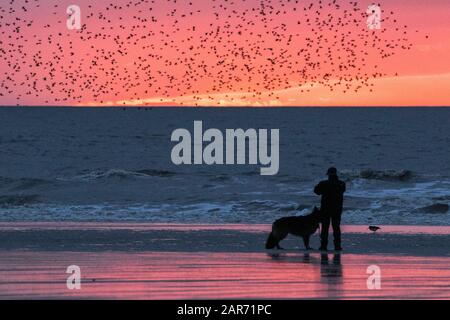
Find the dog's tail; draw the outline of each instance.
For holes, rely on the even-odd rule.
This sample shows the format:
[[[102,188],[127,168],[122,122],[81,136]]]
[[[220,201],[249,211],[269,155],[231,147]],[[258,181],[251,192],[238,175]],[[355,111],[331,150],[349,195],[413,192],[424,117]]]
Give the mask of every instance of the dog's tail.
[[[265,248],[268,249],[274,249],[278,242],[276,237],[274,236],[273,232],[271,232],[266,242]]]

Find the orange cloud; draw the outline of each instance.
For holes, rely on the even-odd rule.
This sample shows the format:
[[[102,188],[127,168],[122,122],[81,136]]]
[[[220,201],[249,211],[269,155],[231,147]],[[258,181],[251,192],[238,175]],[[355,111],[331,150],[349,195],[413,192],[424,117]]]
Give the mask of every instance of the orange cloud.
[[[239,92],[189,96],[181,96],[168,98],[162,97],[155,97],[132,100],[121,100],[105,102],[101,106],[137,106],[160,105],[183,106],[251,106],[255,107],[278,106],[446,106],[450,105],[450,95],[447,90],[450,86],[450,73],[446,74],[424,75],[382,78],[373,80],[373,92],[367,88],[354,92],[330,91],[327,87],[317,84],[306,84],[300,87],[296,86],[286,89],[270,92],[265,92],[258,98],[252,98],[251,93]],[[81,104],[79,106],[94,106],[99,104],[93,102]],[[309,92],[300,92],[302,88],[307,88]]]

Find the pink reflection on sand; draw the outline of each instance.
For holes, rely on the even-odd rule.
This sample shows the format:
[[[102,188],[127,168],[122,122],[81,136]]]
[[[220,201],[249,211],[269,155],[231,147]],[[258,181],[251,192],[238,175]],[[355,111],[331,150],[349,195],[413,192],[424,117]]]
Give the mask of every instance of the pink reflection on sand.
[[[0,298],[59,298],[132,299],[174,299],[259,298],[332,298],[347,299],[370,298],[431,298],[450,298],[450,257],[398,257],[382,255],[322,254],[283,253],[276,255],[269,255],[265,253],[177,253],[163,252],[141,253],[104,252],[88,253],[56,252],[25,252],[9,251],[0,253]],[[71,291],[66,288],[66,267],[73,264],[80,265],[82,272],[82,289],[78,291]],[[380,266],[382,273],[382,290],[368,290],[366,284],[367,277],[366,268],[373,264]]]
[[[168,224],[160,223],[144,223],[122,222],[118,223],[104,222],[0,222],[0,231],[5,230],[14,230],[18,231],[25,230],[127,230],[144,231],[161,230],[184,231],[202,231],[225,230],[252,232],[268,232],[271,228],[271,224],[180,224],[172,223]],[[379,233],[396,234],[422,234],[445,235],[450,235],[450,226],[416,226],[392,225],[390,226],[381,226]],[[368,230],[368,225],[343,225],[342,230],[346,233],[373,233]]]

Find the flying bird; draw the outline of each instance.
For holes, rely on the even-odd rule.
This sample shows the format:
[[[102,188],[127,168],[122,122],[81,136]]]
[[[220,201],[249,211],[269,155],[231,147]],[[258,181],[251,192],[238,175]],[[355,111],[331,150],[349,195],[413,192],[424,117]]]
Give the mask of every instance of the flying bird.
[[[14,98],[18,106],[31,101],[48,104],[106,103],[123,104],[131,103],[149,105],[161,103],[170,104],[217,105],[241,102],[251,104],[267,99],[280,101],[280,91],[294,89],[301,95],[310,92],[314,86],[320,85],[330,90],[344,93],[376,90],[372,80],[399,72],[388,73],[382,70],[383,61],[412,47],[409,37],[409,27],[396,20],[394,11],[385,13],[384,20],[390,27],[378,31],[368,30],[366,23],[367,15],[358,1],[328,0],[303,2],[286,0],[250,2],[242,0],[232,1],[218,0],[200,4],[187,0],[133,0],[97,3],[84,7],[80,30],[65,30],[61,15],[66,15],[65,9],[56,3],[48,9],[51,14],[46,15],[40,1],[24,1],[22,9],[10,1],[0,3],[0,99]]]

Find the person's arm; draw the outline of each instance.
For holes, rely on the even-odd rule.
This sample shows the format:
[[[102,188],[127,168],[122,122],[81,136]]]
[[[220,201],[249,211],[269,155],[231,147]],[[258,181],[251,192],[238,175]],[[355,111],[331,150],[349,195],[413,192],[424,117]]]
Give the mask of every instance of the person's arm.
[[[344,182],[342,182],[342,193],[345,193],[346,191],[346,183]]]
[[[318,195],[322,195],[323,191],[323,184],[321,181],[319,184],[318,183],[314,189],[314,193]]]

